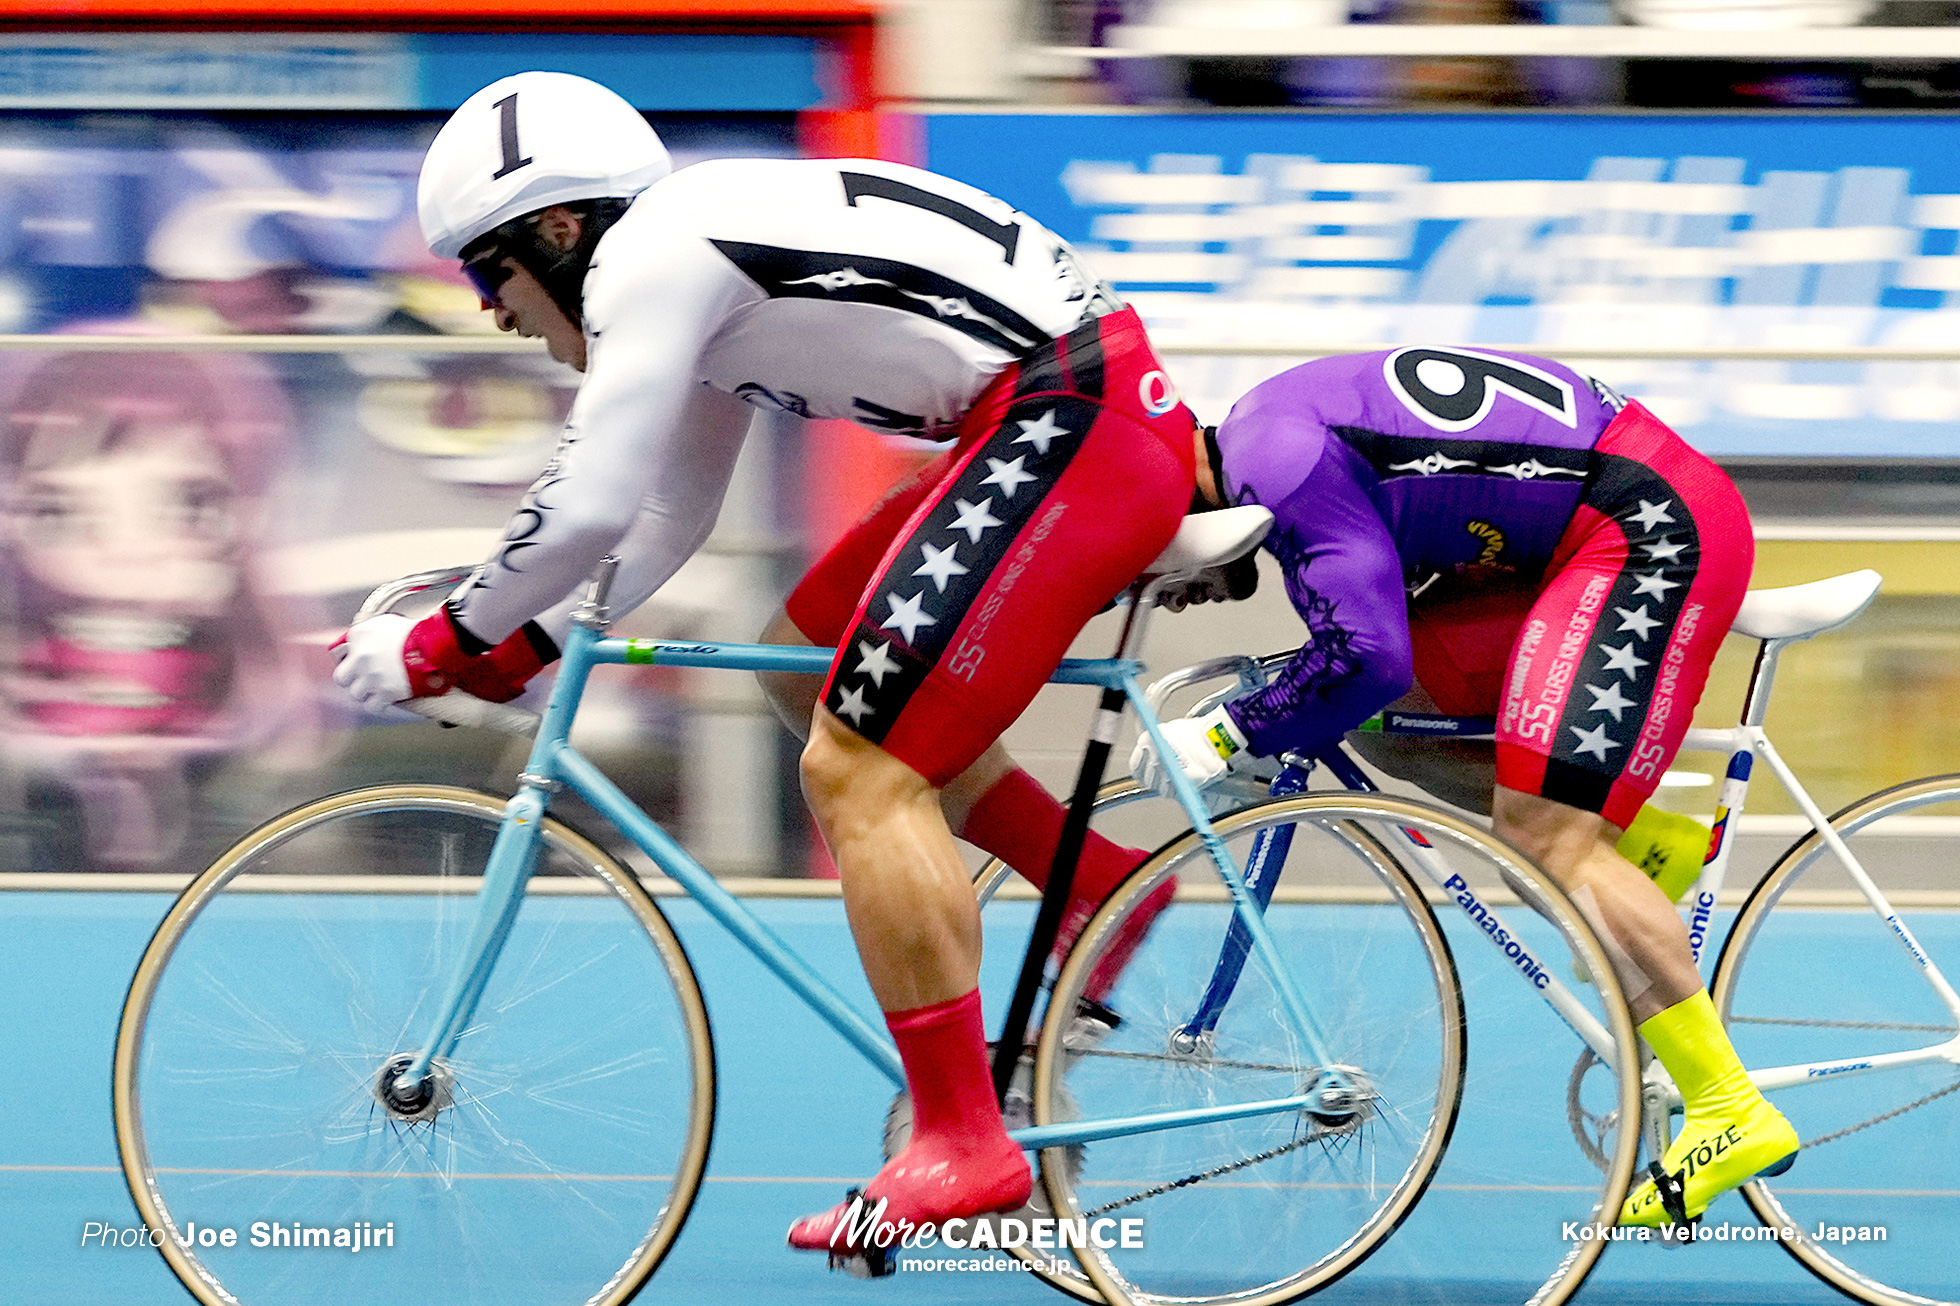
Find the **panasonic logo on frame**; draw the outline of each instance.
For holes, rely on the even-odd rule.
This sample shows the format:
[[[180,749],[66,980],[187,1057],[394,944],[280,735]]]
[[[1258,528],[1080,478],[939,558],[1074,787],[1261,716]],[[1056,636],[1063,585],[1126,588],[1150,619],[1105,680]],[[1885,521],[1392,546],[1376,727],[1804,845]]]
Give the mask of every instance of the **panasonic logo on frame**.
[[[1501,925],[1497,916],[1483,905],[1460,875],[1452,874],[1442,887],[1446,893],[1454,893],[1455,901],[1468,917],[1486,933],[1505,955],[1536,988],[1543,990],[1548,986],[1551,977],[1537,960]]]
[[[1713,893],[1704,891],[1697,895],[1694,909],[1689,922],[1689,940],[1695,956],[1699,957],[1705,942],[1715,900]]]

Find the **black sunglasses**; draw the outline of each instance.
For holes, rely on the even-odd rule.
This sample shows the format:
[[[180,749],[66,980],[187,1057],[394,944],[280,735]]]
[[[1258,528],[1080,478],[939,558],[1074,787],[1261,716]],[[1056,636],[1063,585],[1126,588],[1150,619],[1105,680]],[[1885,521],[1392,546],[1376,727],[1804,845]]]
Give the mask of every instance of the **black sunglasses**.
[[[505,264],[509,256],[499,247],[492,248],[462,262],[462,270],[483,300],[495,303],[503,285],[507,283],[515,270]]]

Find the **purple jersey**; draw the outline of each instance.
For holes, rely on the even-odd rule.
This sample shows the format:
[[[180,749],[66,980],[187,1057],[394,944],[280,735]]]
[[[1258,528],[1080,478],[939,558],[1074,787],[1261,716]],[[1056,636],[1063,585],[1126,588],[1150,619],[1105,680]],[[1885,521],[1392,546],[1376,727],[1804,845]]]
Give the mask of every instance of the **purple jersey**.
[[[1413,676],[1405,587],[1432,574],[1487,569],[1531,577],[1541,575],[1578,507],[1592,464],[1592,449],[1625,402],[1604,387],[1548,359],[1457,349],[1411,348],[1312,361],[1264,382],[1239,400],[1217,433],[1228,501],[1266,505],[1277,519],[1265,545],[1281,564],[1289,597],[1311,630],[1311,642],[1269,687],[1232,702],[1229,711],[1258,753],[1318,749],[1408,690]]]

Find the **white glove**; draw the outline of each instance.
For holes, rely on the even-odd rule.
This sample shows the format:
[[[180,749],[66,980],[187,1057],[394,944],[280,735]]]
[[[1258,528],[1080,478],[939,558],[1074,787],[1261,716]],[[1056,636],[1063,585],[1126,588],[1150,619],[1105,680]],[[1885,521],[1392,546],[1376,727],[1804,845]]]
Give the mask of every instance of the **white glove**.
[[[400,614],[383,614],[355,624],[331,650],[337,662],[332,678],[359,704],[376,712],[412,696],[402,650],[414,623]]]
[[[1229,759],[1246,748],[1247,741],[1222,705],[1201,717],[1173,719],[1162,724],[1161,730],[1179,768],[1200,791],[1226,775]],[[1170,781],[1147,733],[1140,736],[1130,758],[1130,772],[1139,784],[1167,798],[1175,795]]]

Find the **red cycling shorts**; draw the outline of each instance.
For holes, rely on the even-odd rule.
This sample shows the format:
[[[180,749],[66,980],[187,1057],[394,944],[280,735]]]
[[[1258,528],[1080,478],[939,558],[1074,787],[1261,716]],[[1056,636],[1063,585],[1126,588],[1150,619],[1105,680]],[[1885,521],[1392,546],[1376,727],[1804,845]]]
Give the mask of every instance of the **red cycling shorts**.
[[[971,765],[1032,700],[1083,625],[1166,548],[1189,506],[1194,486],[1193,414],[1178,400],[1133,310],[1094,319],[1013,365],[990,383],[963,419],[953,448],[895,487],[810,570],[785,602],[790,621],[814,644],[839,648],[821,699],[830,712],[940,787]]]
[[[1443,712],[1497,717],[1497,784],[1603,815],[1623,829],[1653,792],[1680,747],[1717,651],[1745,594],[1753,563],[1753,533],[1744,502],[1728,477],[1637,403],[1629,403],[1601,435],[1585,495],[1538,586],[1494,590],[1439,604],[1416,604],[1410,613],[1417,678]]]

